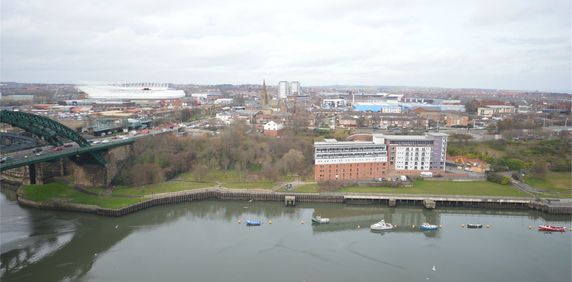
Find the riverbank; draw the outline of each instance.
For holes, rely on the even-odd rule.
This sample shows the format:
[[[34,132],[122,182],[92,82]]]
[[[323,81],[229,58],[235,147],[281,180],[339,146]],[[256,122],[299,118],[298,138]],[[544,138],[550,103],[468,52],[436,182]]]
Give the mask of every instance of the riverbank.
[[[530,209],[539,210],[553,214],[572,214],[572,207],[571,203],[550,202],[523,197],[497,197],[422,195],[375,194],[353,193],[304,193],[276,192],[262,189],[254,190],[248,190],[217,188],[203,188],[198,189],[149,195],[139,198],[120,198],[120,202],[128,200],[133,202],[121,207],[100,206],[88,203],[76,203],[55,199],[50,199],[43,201],[39,199],[34,200],[25,197],[26,193],[20,193],[17,200],[22,206],[68,211],[91,213],[104,216],[123,216],[137,211],[155,206],[210,199],[219,200],[262,201],[285,201],[286,196],[294,197],[295,202],[314,202],[381,205],[394,206],[409,205],[430,207],[426,203],[431,203],[431,208],[448,207],[462,207],[496,209]],[[109,197],[117,200],[117,197]],[[93,197],[99,196],[87,195]]]

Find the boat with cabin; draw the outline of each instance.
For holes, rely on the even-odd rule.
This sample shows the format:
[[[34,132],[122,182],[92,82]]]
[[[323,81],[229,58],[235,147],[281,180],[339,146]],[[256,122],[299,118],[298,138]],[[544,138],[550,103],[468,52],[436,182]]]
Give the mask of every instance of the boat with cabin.
[[[316,216],[312,218],[312,222],[318,224],[322,224],[329,223],[331,219],[319,216]]]
[[[391,223],[387,223],[382,219],[381,221],[374,224],[370,225],[370,229],[373,231],[385,231],[393,229],[394,227]]]

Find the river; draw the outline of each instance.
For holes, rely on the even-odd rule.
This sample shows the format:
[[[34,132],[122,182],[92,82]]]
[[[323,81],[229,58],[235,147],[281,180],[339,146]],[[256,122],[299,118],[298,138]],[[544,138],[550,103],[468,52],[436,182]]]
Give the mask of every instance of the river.
[[[284,207],[281,203],[266,202],[204,201],[157,207],[119,218],[106,218],[93,215],[22,208],[14,200],[14,192],[3,189],[0,197],[1,281],[330,281],[572,281],[572,233],[542,233],[530,228],[546,222],[571,227],[571,216],[554,216],[532,211],[493,211],[466,209],[439,209],[430,211],[414,207],[349,206],[338,204],[300,204],[293,208]],[[371,233],[368,226],[382,218],[399,226],[395,232]],[[417,226],[425,221],[443,226],[439,231],[421,232]],[[310,220],[315,214],[331,218],[331,224],[312,225]],[[483,223],[491,228],[475,229],[460,228],[465,223]],[[260,219],[264,223],[259,227],[245,227],[245,219]]]

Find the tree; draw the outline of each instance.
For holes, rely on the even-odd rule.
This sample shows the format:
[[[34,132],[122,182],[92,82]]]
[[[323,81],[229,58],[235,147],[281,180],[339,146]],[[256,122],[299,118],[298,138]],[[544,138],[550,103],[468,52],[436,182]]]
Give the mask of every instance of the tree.
[[[529,171],[530,173],[536,176],[543,176],[547,173],[548,169],[548,165],[546,161],[542,160],[538,160],[534,162],[534,164],[530,167]]]
[[[146,163],[142,164],[137,164],[132,167],[130,174],[131,181],[134,186],[140,186],[149,184],[158,183],[164,181],[164,176],[161,168],[159,165],[152,163]]]
[[[474,100],[467,101],[465,104],[465,108],[467,113],[470,114],[475,114],[477,113],[477,109],[480,105],[480,104],[477,100],[473,99]]]
[[[192,119],[192,113],[190,109],[186,108],[185,108],[180,111],[180,119],[182,122],[186,122]]]
[[[279,172],[277,168],[270,163],[265,163],[263,166],[261,173],[265,178],[272,181],[276,181],[277,180],[279,176]]]
[[[284,173],[287,174],[291,174],[300,172],[300,169],[303,168],[304,158],[302,152],[296,149],[291,149],[279,160],[279,165]]]

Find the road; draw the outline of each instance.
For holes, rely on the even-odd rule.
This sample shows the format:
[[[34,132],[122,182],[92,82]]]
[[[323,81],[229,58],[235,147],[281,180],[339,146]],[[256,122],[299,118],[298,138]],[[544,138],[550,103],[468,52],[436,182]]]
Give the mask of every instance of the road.
[[[8,154],[2,155],[2,161],[1,166],[4,167],[14,166],[20,163],[25,163],[51,160],[65,156],[68,156],[85,153],[101,147],[102,149],[110,147],[121,146],[125,144],[131,143],[138,139],[150,136],[154,136],[160,134],[168,133],[179,130],[178,126],[171,128],[156,128],[148,130],[143,130],[137,133],[137,135],[121,135],[110,137],[106,137],[96,138],[88,140],[92,145],[89,147],[80,147],[77,143],[71,142],[59,147],[55,147],[50,145],[14,152]]]

